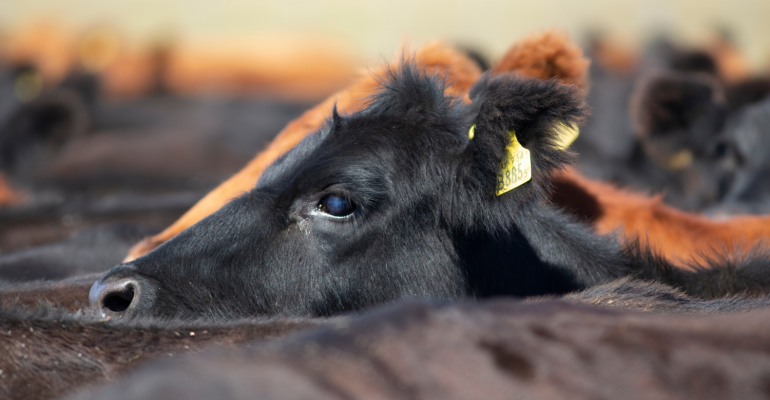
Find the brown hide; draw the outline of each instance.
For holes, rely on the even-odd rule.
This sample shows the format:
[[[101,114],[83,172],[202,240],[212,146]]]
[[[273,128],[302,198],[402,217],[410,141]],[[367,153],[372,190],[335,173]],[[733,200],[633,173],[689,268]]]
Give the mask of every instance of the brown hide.
[[[626,237],[638,239],[680,266],[687,266],[694,263],[701,264],[705,257],[712,257],[734,251],[737,255],[748,253],[755,244],[760,244],[770,236],[770,217],[758,216],[739,216],[724,220],[713,220],[700,215],[684,212],[664,204],[661,196],[648,196],[621,189],[609,184],[588,179],[571,168],[562,172],[557,178],[557,189],[553,197],[553,201],[592,225],[597,233],[604,234],[619,231]]]
[[[0,172],[0,207],[12,204],[22,199],[22,195],[20,194],[11,187],[4,173]]]
[[[496,74],[508,72],[514,72],[530,78],[547,79],[556,78],[563,83],[580,86],[585,89],[588,83],[587,77],[590,61],[584,57],[581,48],[570,41],[565,34],[553,31],[548,31],[544,33],[532,35],[521,40],[513,45],[495,65],[491,71]]]

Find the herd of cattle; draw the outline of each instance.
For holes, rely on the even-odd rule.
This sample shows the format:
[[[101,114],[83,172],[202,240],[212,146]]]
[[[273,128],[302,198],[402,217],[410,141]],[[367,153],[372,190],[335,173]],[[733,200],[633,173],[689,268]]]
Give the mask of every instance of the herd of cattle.
[[[770,384],[770,321],[770,250],[767,246],[770,157],[763,149],[770,143],[770,76],[750,75],[726,39],[698,51],[659,41],[638,57],[597,39],[585,53],[562,34],[547,31],[521,40],[490,67],[446,43],[433,43],[372,69],[316,106],[276,100],[190,98],[162,90],[119,102],[105,98],[100,76],[79,70],[25,98],[41,76],[35,64],[0,63],[0,397],[12,399],[409,398],[766,398]],[[581,132],[568,148],[563,134]]]

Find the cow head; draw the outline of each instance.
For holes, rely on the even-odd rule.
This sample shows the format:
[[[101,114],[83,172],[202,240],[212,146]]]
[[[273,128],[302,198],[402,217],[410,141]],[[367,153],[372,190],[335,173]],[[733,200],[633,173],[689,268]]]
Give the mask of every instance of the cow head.
[[[766,163],[768,151],[762,130],[767,124],[770,107],[770,101],[764,99],[770,89],[770,84],[764,84],[762,79],[754,79],[734,85],[725,85],[706,73],[667,72],[652,73],[640,81],[631,100],[631,114],[639,140],[646,155],[674,175],[681,176],[683,196],[692,200],[691,205],[697,208],[722,202],[738,200],[750,187]]]
[[[112,317],[144,315],[163,316],[329,315],[414,296],[450,299],[466,295],[483,296],[509,293],[517,281],[526,281],[533,271],[515,275],[507,265],[516,260],[502,260],[483,249],[482,241],[499,239],[496,246],[516,256],[510,241],[518,224],[533,209],[545,205],[551,173],[569,159],[569,154],[555,147],[557,125],[578,123],[585,112],[580,90],[554,81],[528,80],[509,75],[482,78],[471,92],[472,105],[447,95],[445,82],[408,62],[391,72],[365,110],[351,115],[333,114],[323,128],[308,137],[264,172],[255,188],[141,258],[115,267],[94,284],[90,297],[93,308]],[[511,129],[530,154],[531,180],[512,190],[497,196],[498,174],[507,155]],[[475,124],[473,139],[468,133]]]

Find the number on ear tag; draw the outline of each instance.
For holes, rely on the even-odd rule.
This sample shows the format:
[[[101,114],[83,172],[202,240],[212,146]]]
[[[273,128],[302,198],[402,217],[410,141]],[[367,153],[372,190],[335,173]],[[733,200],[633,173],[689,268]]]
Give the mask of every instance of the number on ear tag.
[[[530,180],[532,172],[531,168],[530,151],[521,146],[516,137],[514,130],[508,132],[511,139],[510,143],[506,148],[506,155],[503,160],[497,176],[496,195],[498,196],[507,192],[517,187]]]

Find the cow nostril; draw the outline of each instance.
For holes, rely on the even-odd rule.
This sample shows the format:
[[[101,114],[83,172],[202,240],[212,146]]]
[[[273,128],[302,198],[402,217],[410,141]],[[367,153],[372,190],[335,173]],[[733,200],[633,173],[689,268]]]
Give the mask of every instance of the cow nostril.
[[[113,312],[123,312],[130,306],[134,298],[134,287],[131,285],[127,285],[121,289],[111,292],[104,296],[102,303],[103,308],[105,308]]]
[[[140,302],[152,299],[147,299],[145,295],[147,291],[144,290],[142,281],[134,278],[125,278],[116,280],[108,279],[105,281],[98,281],[93,285],[89,294],[89,299],[92,307],[103,316],[120,317],[133,316],[136,312]]]

